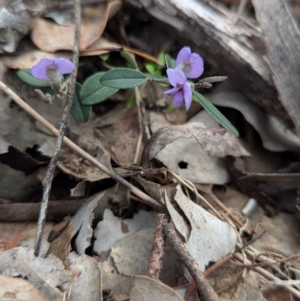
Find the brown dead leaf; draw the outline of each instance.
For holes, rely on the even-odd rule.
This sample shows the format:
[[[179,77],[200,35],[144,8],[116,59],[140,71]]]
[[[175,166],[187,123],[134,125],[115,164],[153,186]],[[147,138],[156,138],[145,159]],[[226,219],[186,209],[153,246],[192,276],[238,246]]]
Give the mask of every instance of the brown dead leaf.
[[[130,301],[140,301],[142,300],[147,301],[161,301],[162,299],[165,301],[185,301],[176,291],[159,281],[145,276],[138,275],[133,278],[132,286],[130,293]]]
[[[0,240],[0,250],[1,252],[20,246],[27,246],[33,248],[34,246],[36,234],[36,223],[28,223],[22,222],[24,223],[10,222],[0,222],[0,231],[1,235]],[[43,236],[41,252],[41,256],[43,256],[47,253],[49,246],[47,239],[51,230],[53,229],[53,223],[46,223],[45,227],[45,231]]]
[[[139,132],[138,119],[137,108],[127,109],[125,104],[121,104],[116,106],[106,114],[102,116],[100,122],[98,123],[98,127],[108,143],[112,148],[115,153],[121,164],[129,164],[133,162],[136,150]]]
[[[102,275],[102,286],[103,290],[107,290],[111,291],[113,296],[114,296],[115,300],[124,300],[128,298],[129,296],[130,285],[133,277],[129,277],[118,273],[117,269],[106,261],[103,262],[99,263],[100,268]]]
[[[200,123],[192,123],[190,124],[182,125],[165,127],[158,130],[147,142],[142,157],[142,162],[145,163],[156,157],[157,154],[169,144],[179,138],[190,139],[196,139],[197,142],[208,155],[214,157],[237,156],[248,155],[247,151],[242,147],[237,138],[223,128],[208,128]]]
[[[258,239],[253,243],[253,247],[259,251],[257,252],[264,252],[268,251],[277,253],[287,257],[300,253],[299,238],[298,230],[299,226],[299,223],[294,215],[283,213],[281,213],[271,218],[267,217],[263,217],[262,221],[258,224],[255,230],[256,233],[260,233],[264,230],[268,231],[267,232],[263,239]],[[299,262],[295,261],[293,262],[298,264],[297,265],[299,269]]]
[[[0,298],[1,300],[32,301],[30,300],[48,301],[48,300],[39,289],[32,284],[28,281],[24,279],[12,277],[8,277],[3,275],[0,275]]]
[[[24,52],[22,52],[18,55],[12,57],[10,56],[3,56],[1,60],[3,60],[4,64],[9,68],[14,69],[29,69],[43,58],[66,58],[71,60],[72,56],[71,52],[65,52],[49,53],[38,50],[34,48]]]
[[[48,240],[50,243],[49,249],[47,253],[47,257],[51,254],[55,255],[57,257],[62,260],[65,260],[69,253],[70,253],[71,247],[70,243],[71,245],[72,233],[71,235],[72,228],[69,223],[70,222],[62,222],[60,223],[55,225],[49,236]]]
[[[68,26],[62,26],[50,21],[40,18],[35,21],[31,35],[32,40],[39,49],[49,52],[54,52],[58,50],[73,50],[75,27],[74,23]],[[121,6],[121,1],[117,0],[108,3],[106,6],[103,4],[99,4],[96,6],[89,6],[82,9],[81,35],[80,42],[80,50],[84,50],[100,38],[103,32],[107,22],[119,9]]]
[[[106,7],[101,3],[98,8],[92,7],[87,7],[85,11],[84,9],[83,16],[81,33],[80,46],[80,50],[84,50],[99,39],[102,35],[105,28],[108,20],[110,19],[118,12],[122,5],[122,1],[116,0],[108,1]]]
[[[54,52],[58,50],[71,50],[74,43],[74,39],[75,27],[73,24],[69,26],[62,26],[58,25],[51,21],[44,19],[40,18],[35,20],[31,34],[31,38],[34,44],[40,49],[47,52]]]

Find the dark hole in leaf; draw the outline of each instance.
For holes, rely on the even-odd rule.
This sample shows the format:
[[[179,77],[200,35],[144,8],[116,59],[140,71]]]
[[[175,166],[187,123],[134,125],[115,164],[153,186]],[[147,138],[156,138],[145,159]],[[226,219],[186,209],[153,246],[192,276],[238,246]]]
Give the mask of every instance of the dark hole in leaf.
[[[183,161],[180,161],[178,164],[179,168],[183,169],[187,169],[188,165],[188,163]]]

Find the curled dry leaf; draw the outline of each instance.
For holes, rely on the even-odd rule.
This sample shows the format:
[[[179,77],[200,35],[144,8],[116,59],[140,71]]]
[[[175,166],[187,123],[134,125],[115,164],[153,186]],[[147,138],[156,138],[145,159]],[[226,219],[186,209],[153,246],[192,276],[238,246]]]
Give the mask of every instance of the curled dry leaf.
[[[142,162],[145,163],[156,157],[159,152],[172,142],[179,138],[190,139],[196,139],[197,142],[208,155],[214,157],[236,156],[249,155],[239,142],[239,140],[226,130],[222,128],[208,128],[204,125],[200,123],[192,123],[190,124],[165,127],[160,129],[148,140],[142,156]]]

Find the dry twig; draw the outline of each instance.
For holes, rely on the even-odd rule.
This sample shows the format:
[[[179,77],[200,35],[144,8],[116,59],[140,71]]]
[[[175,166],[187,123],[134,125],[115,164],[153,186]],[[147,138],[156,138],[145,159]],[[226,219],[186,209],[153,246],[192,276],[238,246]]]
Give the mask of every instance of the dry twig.
[[[51,186],[58,160],[69,117],[71,108],[73,103],[73,99],[75,90],[77,71],[79,56],[80,29],[81,21],[81,5],[80,0],[74,0],[75,18],[75,35],[73,51],[73,62],[75,67],[71,75],[70,82],[68,90],[67,99],[63,112],[61,123],[57,140],[53,156],[50,162],[47,172],[46,176],[43,182],[43,194],[40,211],[38,223],[38,228],[37,235],[34,252],[35,256],[39,256],[39,255],[44,227],[45,224]]]
[[[174,226],[170,223],[164,223],[163,228],[169,243],[175,253],[178,257],[183,263],[190,273],[194,280],[197,286],[200,295],[202,300],[209,301],[220,301],[218,296],[209,283],[203,274],[200,270],[196,262],[192,257],[176,233]]]
[[[167,223],[168,222],[166,214],[158,214],[158,218],[156,228],[154,234],[154,239],[152,251],[150,260],[147,271],[147,276],[148,276],[154,279],[159,279],[162,266],[162,262],[164,254],[165,242],[165,236],[163,230],[163,224]]]

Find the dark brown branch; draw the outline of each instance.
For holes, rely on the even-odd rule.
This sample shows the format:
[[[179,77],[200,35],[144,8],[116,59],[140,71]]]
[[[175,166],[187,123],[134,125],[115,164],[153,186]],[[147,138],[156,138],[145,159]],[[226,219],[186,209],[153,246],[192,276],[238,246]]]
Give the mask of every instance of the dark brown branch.
[[[66,104],[64,108],[58,137],[53,156],[50,163],[46,176],[43,182],[43,195],[41,205],[39,218],[38,223],[38,228],[36,241],[34,254],[37,256],[39,255],[41,244],[44,227],[45,224],[51,187],[52,182],[55,170],[58,160],[69,117],[71,108],[73,103],[73,100],[75,89],[77,73],[79,57],[80,28],[81,20],[81,7],[80,0],[74,0],[75,16],[75,35],[73,51],[73,62],[75,66],[74,71],[72,72],[67,96],[67,100]]]

